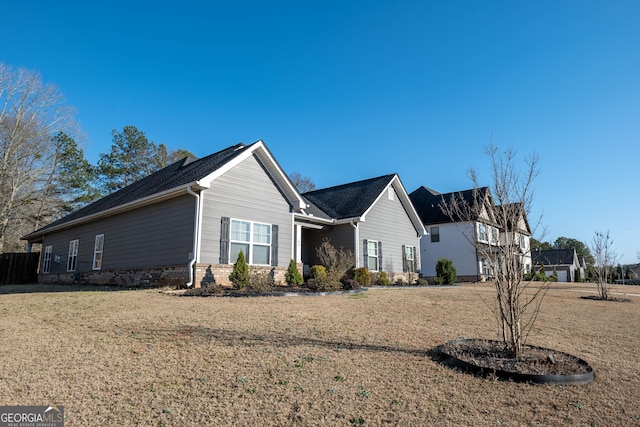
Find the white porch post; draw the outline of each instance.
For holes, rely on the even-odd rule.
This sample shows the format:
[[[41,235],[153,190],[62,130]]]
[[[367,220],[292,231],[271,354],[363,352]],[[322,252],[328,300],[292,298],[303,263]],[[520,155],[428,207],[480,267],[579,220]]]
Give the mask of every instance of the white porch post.
[[[295,228],[295,261],[296,263],[300,263],[302,262],[301,258],[302,236],[301,237],[302,231],[302,226],[296,223]]]

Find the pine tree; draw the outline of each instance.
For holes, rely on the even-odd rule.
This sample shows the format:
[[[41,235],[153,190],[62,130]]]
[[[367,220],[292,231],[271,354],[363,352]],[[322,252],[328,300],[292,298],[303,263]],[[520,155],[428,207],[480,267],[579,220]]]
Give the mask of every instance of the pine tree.
[[[295,261],[291,258],[286,274],[285,272],[285,277],[286,283],[290,286],[300,286],[303,282],[303,278],[298,269]]]
[[[229,275],[229,279],[238,289],[242,289],[248,286],[249,282],[249,271],[245,256],[242,249],[238,255],[236,263],[234,264],[232,273]]]

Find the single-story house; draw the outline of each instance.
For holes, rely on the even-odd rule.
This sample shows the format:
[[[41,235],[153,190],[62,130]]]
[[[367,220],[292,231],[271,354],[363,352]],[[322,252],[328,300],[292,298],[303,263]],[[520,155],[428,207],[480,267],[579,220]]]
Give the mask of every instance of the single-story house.
[[[355,250],[358,266],[369,265],[373,247],[368,241],[385,242],[384,263],[378,268],[392,267],[402,274],[402,266],[397,260],[401,254],[402,245],[416,247],[424,231],[397,175],[351,184],[361,190],[355,199],[349,200],[352,195],[336,191],[335,206],[322,203],[322,191],[301,195],[263,142],[259,141],[249,145],[237,144],[200,159],[187,157],[23,237],[30,245],[42,244],[39,281],[45,283],[68,283],[81,279],[95,284],[199,286],[211,283],[229,284],[228,277],[241,250],[251,266],[271,273],[277,283],[283,283],[285,270],[292,258],[301,269],[303,264],[313,262],[313,248],[319,237],[332,239],[332,244]],[[359,208],[349,213],[345,206],[352,204]],[[348,227],[352,239],[346,238]],[[376,197],[367,197],[378,191]]]
[[[575,249],[566,249],[536,250],[532,251],[532,259],[534,271],[539,271],[543,266],[546,277],[552,276],[555,271],[558,277],[558,282],[574,282],[576,279],[576,272],[580,272],[581,266]]]

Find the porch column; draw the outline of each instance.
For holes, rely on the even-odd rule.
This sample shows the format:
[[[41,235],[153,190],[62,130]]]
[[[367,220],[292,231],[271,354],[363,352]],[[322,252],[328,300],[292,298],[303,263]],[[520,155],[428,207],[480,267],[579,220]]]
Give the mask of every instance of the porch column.
[[[301,258],[302,236],[302,226],[296,223],[295,228],[295,261],[296,263],[300,263],[302,262]]]

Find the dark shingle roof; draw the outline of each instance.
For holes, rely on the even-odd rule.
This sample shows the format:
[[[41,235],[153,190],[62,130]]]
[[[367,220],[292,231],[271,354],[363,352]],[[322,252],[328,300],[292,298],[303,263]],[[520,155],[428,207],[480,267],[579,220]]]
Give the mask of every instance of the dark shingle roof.
[[[341,219],[358,217],[365,213],[391,181],[397,175],[391,174],[338,186],[307,192],[302,195],[305,199],[313,205],[308,210],[316,216],[321,216],[320,212],[314,212],[314,209],[318,209],[335,219]]]
[[[574,263],[574,257],[575,249],[553,249],[551,250],[532,251],[532,264],[537,265],[544,264],[545,266],[554,265],[569,265]]]
[[[224,165],[250,147],[240,143],[203,158],[188,157],[170,165],[152,174],[90,204],[28,235],[41,234],[50,229],[66,223],[128,204],[152,195],[183,186],[203,178]]]
[[[470,206],[474,206],[474,199],[481,200],[490,195],[488,187],[484,187],[476,189],[470,189],[462,191],[443,194],[429,188],[423,186],[410,193],[409,197],[417,212],[420,217],[423,224],[429,224],[448,223],[460,221],[460,218],[451,218],[440,207],[441,203],[446,203],[451,201],[454,197],[461,197],[463,201]]]

